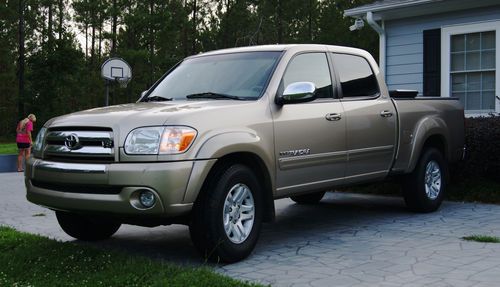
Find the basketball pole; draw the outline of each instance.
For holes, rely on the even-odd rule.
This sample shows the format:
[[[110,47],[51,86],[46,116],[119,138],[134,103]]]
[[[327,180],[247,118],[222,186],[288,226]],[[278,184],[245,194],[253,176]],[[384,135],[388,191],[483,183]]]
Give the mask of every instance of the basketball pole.
[[[105,86],[106,87],[105,92],[105,106],[109,106],[109,83],[110,81],[106,79],[105,82],[106,83]]]
[[[108,107],[110,103],[109,86],[117,82],[120,84],[120,87],[125,88],[132,77],[132,71],[129,64],[120,58],[108,58],[101,66],[101,76],[105,81],[105,101],[104,106]],[[116,95],[116,89],[113,89],[113,97],[117,96]]]

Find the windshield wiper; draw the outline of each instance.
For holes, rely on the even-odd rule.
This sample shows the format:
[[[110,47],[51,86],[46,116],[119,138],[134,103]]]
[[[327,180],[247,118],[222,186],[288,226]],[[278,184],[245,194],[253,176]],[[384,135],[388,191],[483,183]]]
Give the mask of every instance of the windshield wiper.
[[[156,102],[167,101],[171,101],[174,99],[170,98],[167,98],[159,96],[150,96],[152,97],[148,97],[143,100],[146,102]]]
[[[203,93],[199,93],[191,94],[186,96],[187,99],[197,99],[201,98],[218,99],[224,99],[243,100],[247,100],[247,98],[240,97],[226,94],[210,92],[201,92]]]

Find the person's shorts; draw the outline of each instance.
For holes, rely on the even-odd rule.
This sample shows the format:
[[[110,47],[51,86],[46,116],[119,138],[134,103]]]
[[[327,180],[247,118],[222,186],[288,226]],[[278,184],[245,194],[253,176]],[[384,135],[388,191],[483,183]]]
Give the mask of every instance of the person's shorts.
[[[29,143],[19,143],[18,141],[17,145],[18,149],[26,149],[31,147],[31,144]]]

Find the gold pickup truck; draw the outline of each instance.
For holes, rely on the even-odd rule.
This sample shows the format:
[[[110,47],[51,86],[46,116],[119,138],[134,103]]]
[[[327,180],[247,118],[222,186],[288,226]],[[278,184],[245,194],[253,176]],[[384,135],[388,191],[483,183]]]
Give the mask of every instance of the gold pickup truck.
[[[112,236],[123,223],[145,226],[167,225],[175,223],[188,224],[193,242],[202,255],[210,259],[231,262],[241,260],[250,254],[257,242],[262,222],[272,221],[274,217],[274,199],[288,197],[300,204],[313,204],[321,200],[326,191],[363,182],[379,181],[394,175],[402,178],[405,202],[412,211],[431,212],[440,207],[446,188],[449,163],[460,160],[464,152],[464,112],[457,98],[416,97],[416,91],[388,91],[374,59],[366,51],[345,47],[321,45],[272,45],[220,50],[188,57],[170,70],[134,103],[81,111],[49,120],[39,132],[25,174],[28,201],[55,210],[59,224],[67,234],[81,240],[99,240]]]

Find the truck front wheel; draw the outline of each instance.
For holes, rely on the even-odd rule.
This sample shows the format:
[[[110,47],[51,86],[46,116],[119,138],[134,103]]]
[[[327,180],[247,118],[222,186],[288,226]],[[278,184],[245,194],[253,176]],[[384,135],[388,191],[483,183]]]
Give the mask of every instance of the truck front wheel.
[[[240,164],[234,164],[217,170],[200,195],[194,206],[192,220],[190,227],[191,238],[195,246],[204,257],[212,261],[235,262],[243,259],[251,253],[258,239],[262,218],[262,189],[256,176],[248,167]]]
[[[89,217],[82,215],[66,212],[56,211],[56,216],[60,226],[63,230],[66,233],[70,236],[83,241],[93,241],[107,239],[117,232],[121,225],[120,223]]]
[[[408,208],[413,211],[420,212],[432,212],[438,209],[444,198],[448,170],[446,162],[440,152],[434,148],[427,148],[419,160],[415,169],[411,174],[409,174],[403,183],[403,192],[405,201]]]

